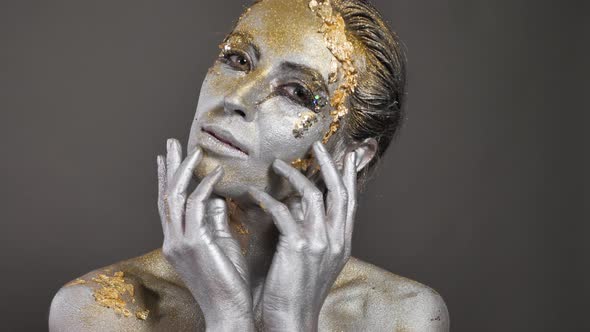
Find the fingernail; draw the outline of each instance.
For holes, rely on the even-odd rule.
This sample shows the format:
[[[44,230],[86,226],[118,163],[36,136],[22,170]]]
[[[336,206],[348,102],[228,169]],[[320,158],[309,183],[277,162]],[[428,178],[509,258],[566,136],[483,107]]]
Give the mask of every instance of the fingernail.
[[[325,146],[321,143],[323,142],[318,141],[317,140],[314,144],[317,149],[323,152],[325,152],[326,151]]]
[[[354,165],[356,166],[356,152],[350,152],[348,157],[350,162]]]
[[[168,139],[167,140],[167,149],[169,150],[173,148],[174,143],[174,139],[170,138]]]
[[[273,166],[274,166],[280,169],[285,169],[285,168],[287,165],[283,160],[279,159],[275,159],[274,163],[273,161]]]
[[[200,151],[201,150],[197,147],[198,148],[193,149],[191,153],[188,155],[194,157],[198,155]]]

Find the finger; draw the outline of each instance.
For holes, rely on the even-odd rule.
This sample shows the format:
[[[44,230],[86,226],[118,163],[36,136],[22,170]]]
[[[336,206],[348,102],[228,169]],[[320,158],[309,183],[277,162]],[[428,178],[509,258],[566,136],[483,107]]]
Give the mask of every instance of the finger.
[[[158,181],[158,199],[157,203],[163,231],[165,237],[168,229],[168,224],[165,206],[164,202],[164,198],[166,189],[166,163],[163,156],[159,155],[157,157]]]
[[[311,216],[316,220],[322,221],[325,213],[323,201],[323,194],[308,178],[295,168],[281,160],[277,159],[273,164],[274,171],[288,180],[302,198],[304,203],[303,208],[305,213]]]
[[[320,141],[313,144],[314,155],[320,166],[320,170],[328,191],[326,203],[326,214],[328,222],[337,229],[337,227],[344,223],[346,216],[346,206],[348,202],[347,191],[342,178],[331,156]]]
[[[196,236],[206,236],[208,240],[212,240],[212,237],[209,231],[209,226],[205,223],[206,203],[212,192],[215,184],[221,179],[224,173],[222,167],[218,166],[215,170],[204,177],[197,187],[189,197],[186,206],[185,235],[189,238],[193,238]]]
[[[212,197],[207,201],[206,206],[206,211],[207,221],[212,227],[220,235],[226,235],[231,237],[231,232],[229,228],[227,210],[227,204],[224,198],[218,197]]]
[[[324,221],[325,212],[322,192],[305,176],[300,171],[278,159],[273,164],[273,168],[275,172],[284,177],[289,181],[302,197],[302,207],[305,218],[305,222],[310,229],[311,235],[315,238],[323,241],[327,240],[326,226]]]
[[[197,148],[181,163],[173,177],[172,182],[168,184],[168,192],[171,194],[184,195],[187,189],[196,167],[202,158],[202,153],[201,149]]]
[[[175,139],[168,139],[167,142],[166,168],[167,170],[167,183],[170,184],[174,175],[180,164],[182,159],[182,149],[180,143]]]
[[[292,217],[287,206],[276,200],[265,192],[252,187],[247,190],[253,200],[259,204],[263,210],[270,214],[273,219],[275,224],[282,235],[286,237],[299,236],[299,229],[296,223]]]
[[[247,283],[249,282],[248,278],[247,267],[241,246],[238,242],[232,235],[229,227],[228,220],[227,204],[224,198],[220,197],[212,197],[207,201],[206,216],[207,222],[214,230],[214,241],[230,260],[244,281]]]
[[[351,250],[352,235],[354,226],[356,209],[357,180],[356,159],[356,152],[352,152],[347,155],[344,166],[343,173],[343,180],[348,192],[348,200],[346,218],[344,230],[345,248],[345,252],[349,257]]]

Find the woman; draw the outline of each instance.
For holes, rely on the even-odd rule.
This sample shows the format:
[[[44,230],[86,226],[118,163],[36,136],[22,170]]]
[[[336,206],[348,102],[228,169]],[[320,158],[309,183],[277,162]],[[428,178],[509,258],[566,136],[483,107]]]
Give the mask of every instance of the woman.
[[[362,181],[388,146],[400,122],[404,80],[404,59],[397,39],[373,7],[363,0],[263,0],[256,3],[243,14],[232,33],[221,44],[221,55],[205,77],[184,160],[178,140],[168,140],[166,156],[158,156],[159,209],[164,235],[163,249],[92,272],[62,287],[51,304],[50,331],[203,331],[313,331],[448,331],[448,313],[440,296],[427,287],[349,257],[358,182]],[[193,174],[199,181],[195,190],[187,190]]]

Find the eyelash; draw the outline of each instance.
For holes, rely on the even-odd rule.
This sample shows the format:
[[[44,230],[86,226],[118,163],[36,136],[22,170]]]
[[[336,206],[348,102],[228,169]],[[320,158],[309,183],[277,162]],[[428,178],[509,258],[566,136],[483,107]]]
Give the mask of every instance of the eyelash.
[[[327,103],[323,97],[314,94],[305,86],[299,83],[289,83],[278,87],[278,91],[272,94],[275,95],[280,95],[285,97],[292,101],[317,113],[319,113]],[[219,58],[220,61],[235,70],[246,72],[252,71],[252,64],[247,53],[236,50],[223,50]],[[304,95],[299,97],[295,95],[295,91],[291,92],[287,90],[289,88],[299,89]],[[245,63],[239,63],[242,59]],[[237,59],[232,59],[233,57],[237,57]]]
[[[221,62],[231,67],[232,69],[240,71],[249,72],[251,69],[251,62],[248,55],[244,52],[233,50],[223,51],[219,59]],[[239,63],[242,59],[246,63]],[[232,59],[232,57],[238,57],[238,59]],[[246,65],[248,67],[242,67]]]
[[[321,96],[317,95],[319,99],[316,99],[316,95],[315,95],[307,88],[301,84],[297,83],[290,83],[281,86],[277,89],[279,89],[278,93],[281,95],[286,97],[294,102],[312,110],[317,113],[324,107],[326,106],[326,104]],[[296,91],[298,88],[304,95],[301,97],[296,96]],[[295,89],[292,93],[286,89],[291,88]]]

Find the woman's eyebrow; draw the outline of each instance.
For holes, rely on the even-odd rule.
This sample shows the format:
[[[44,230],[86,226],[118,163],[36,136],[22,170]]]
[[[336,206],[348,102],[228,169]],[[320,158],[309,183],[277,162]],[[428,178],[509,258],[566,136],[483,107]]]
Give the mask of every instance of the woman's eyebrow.
[[[241,42],[246,44],[253,49],[254,55],[257,60],[260,59],[260,51],[256,44],[254,44],[252,36],[247,32],[241,31],[234,31],[225,38],[224,42],[228,42],[233,39],[237,39],[237,41]]]
[[[310,77],[314,81],[318,83],[324,91],[329,91],[323,76],[316,70],[308,66],[297,63],[287,61],[282,63],[281,63],[280,67],[281,71],[296,71]]]

